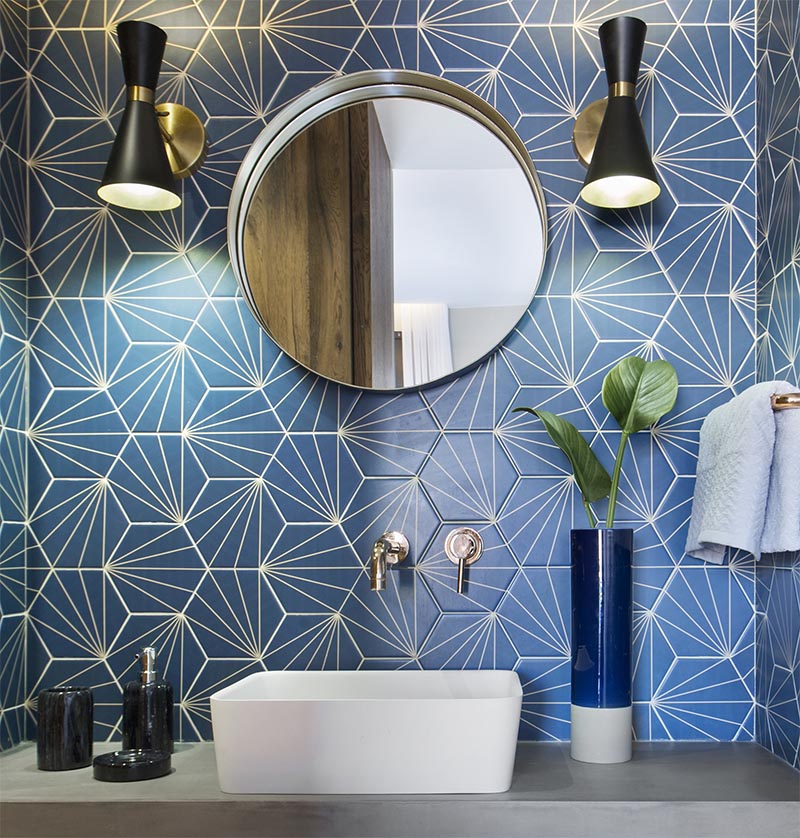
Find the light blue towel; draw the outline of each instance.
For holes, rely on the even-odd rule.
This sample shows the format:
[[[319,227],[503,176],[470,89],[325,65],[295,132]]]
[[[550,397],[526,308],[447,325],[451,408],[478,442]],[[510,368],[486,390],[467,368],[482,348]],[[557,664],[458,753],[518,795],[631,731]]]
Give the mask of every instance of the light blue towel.
[[[746,550],[758,560],[762,553],[800,550],[800,410],[772,411],[770,395],[794,391],[796,387],[782,380],[756,384],[709,414],[701,429],[697,475],[686,552],[694,557],[721,564],[727,547]]]
[[[765,519],[761,542],[761,553],[774,553],[800,550],[800,407],[775,412],[776,433]]]

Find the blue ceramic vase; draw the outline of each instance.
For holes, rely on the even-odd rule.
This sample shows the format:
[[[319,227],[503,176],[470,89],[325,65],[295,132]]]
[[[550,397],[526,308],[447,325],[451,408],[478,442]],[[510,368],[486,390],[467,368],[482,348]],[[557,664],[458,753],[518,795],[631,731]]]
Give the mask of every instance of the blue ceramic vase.
[[[631,656],[632,621],[632,577],[633,529],[598,528],[571,530],[571,593],[572,619],[571,652],[571,757],[582,762],[609,763],[623,762],[631,759],[632,739]]]

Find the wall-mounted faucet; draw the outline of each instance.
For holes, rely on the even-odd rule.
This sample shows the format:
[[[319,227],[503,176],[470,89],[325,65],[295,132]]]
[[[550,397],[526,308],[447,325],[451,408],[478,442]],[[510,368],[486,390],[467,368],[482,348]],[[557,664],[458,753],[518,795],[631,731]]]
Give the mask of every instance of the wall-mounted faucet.
[[[459,594],[463,593],[465,568],[479,559],[483,549],[483,542],[479,533],[474,529],[467,527],[463,527],[452,530],[447,536],[444,547],[445,553],[451,562],[458,565],[456,590]]]
[[[409,553],[409,543],[407,539],[401,532],[391,531],[383,534],[373,545],[371,560],[370,581],[370,589],[374,591],[381,591],[386,589],[387,566],[395,565],[403,561]]]

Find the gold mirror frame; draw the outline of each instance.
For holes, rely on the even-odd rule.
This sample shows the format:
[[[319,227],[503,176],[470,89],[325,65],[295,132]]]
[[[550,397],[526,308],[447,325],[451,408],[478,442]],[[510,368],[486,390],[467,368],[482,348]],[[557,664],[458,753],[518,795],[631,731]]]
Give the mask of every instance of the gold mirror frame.
[[[449,80],[416,71],[400,70],[369,70],[331,79],[309,90],[284,107],[261,132],[245,156],[235,179],[228,209],[227,240],[233,270],[244,298],[257,321],[268,335],[270,330],[256,304],[247,277],[244,242],[247,216],[256,192],[269,165],[306,128],[332,112],[352,105],[385,98],[405,97],[444,105],[475,120],[502,142],[516,160],[528,183],[539,211],[543,252],[540,269],[531,289],[532,302],[543,273],[547,250],[547,219],[544,195],[535,167],[523,142],[514,129],[492,106],[472,92]],[[372,388],[341,382],[358,389],[385,393],[415,391],[457,378],[486,360],[508,336],[509,332],[489,351],[473,362],[441,378],[407,387],[391,388]],[[301,360],[287,353],[296,363],[308,368]]]

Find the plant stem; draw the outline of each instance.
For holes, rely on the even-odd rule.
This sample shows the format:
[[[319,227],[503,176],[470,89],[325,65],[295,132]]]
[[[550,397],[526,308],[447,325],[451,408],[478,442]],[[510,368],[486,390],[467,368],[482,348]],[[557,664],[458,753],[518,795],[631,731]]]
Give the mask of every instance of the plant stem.
[[[594,529],[596,527],[597,523],[596,519],[588,502],[585,497],[582,498],[583,504],[585,509],[590,523],[590,527]]]
[[[616,503],[623,459],[628,440],[630,434],[623,430],[616,458],[613,472],[607,512],[606,527],[609,528],[613,527],[615,514]]]

